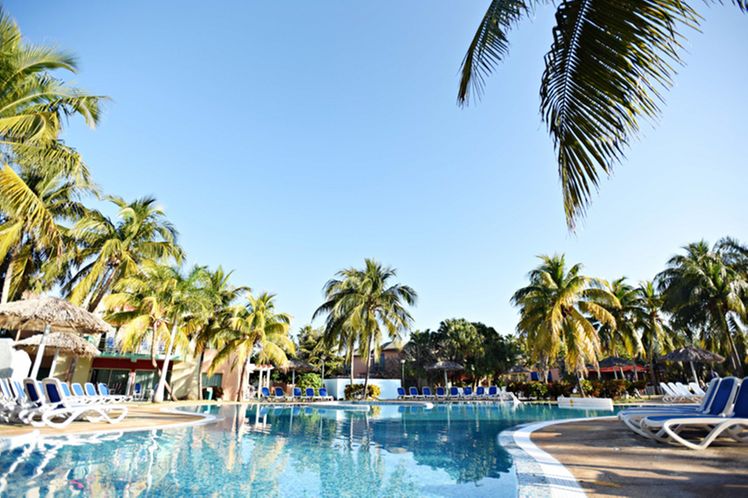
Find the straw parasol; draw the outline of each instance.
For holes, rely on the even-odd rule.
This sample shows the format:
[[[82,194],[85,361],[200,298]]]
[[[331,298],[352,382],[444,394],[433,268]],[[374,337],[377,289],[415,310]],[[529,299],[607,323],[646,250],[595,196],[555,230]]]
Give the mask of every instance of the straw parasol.
[[[613,371],[616,378],[618,377],[615,368],[618,367],[622,377],[625,379],[623,368],[624,367],[633,365],[631,361],[621,357],[614,356],[610,356],[598,362],[598,368],[613,368]],[[636,376],[636,369],[634,369],[635,373]]]
[[[682,347],[669,353],[661,358],[662,361],[689,362],[694,379],[697,384],[699,383],[698,377],[693,363],[721,363],[725,361],[725,358],[718,354],[693,346]]]
[[[66,332],[52,332],[47,337],[45,341],[45,349],[57,352],[65,352],[84,357],[89,358],[99,355],[99,350],[91,343],[77,335]],[[44,335],[38,334],[15,343],[15,347],[31,352],[36,352]]]
[[[447,373],[449,371],[457,371],[464,370],[463,366],[455,362],[451,361],[439,361],[434,364],[426,367],[426,370],[443,370],[444,374],[444,384],[446,388],[448,382]]]
[[[85,334],[94,334],[110,332],[111,327],[99,317],[60,298],[46,296],[36,298],[0,304],[0,327],[22,331],[38,331],[43,333],[37,346],[36,356],[30,377],[36,378],[41,362],[46,343],[51,331]]]
[[[296,371],[303,372],[308,372],[313,370],[313,367],[308,363],[304,361],[296,359],[288,359],[286,363],[282,367],[283,370],[287,372],[288,370],[292,370],[292,385],[295,385],[295,375]]]

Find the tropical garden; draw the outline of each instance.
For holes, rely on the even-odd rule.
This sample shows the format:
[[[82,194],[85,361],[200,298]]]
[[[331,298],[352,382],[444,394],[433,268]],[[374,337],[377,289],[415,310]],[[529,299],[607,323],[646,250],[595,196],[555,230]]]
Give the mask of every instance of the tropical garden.
[[[370,374],[386,340],[403,344],[402,380],[422,383],[440,379],[430,366],[442,361],[461,365],[453,380],[475,384],[496,382],[516,365],[524,365],[546,379],[550,369],[559,367],[583,393],[590,390],[585,383],[604,357],[621,357],[648,367],[651,384],[657,382],[658,358],[680,346],[693,345],[718,353],[727,359],[714,369],[742,376],[746,365],[746,326],[748,319],[748,246],[728,236],[711,245],[704,241],[688,244],[650,281],[632,282],[622,276],[610,281],[584,274],[582,265],[568,263],[564,255],[543,256],[528,276],[528,282],[510,298],[520,313],[515,334],[503,334],[484,324],[461,318],[444,319],[435,330],[415,331],[411,310],[417,301],[417,291],[397,280],[397,270],[368,258],[361,267],[345,267],[323,286],[323,299],[313,316],[322,326],[304,325],[294,337],[289,314],[277,309],[275,295],[232,282],[232,271],[187,264],[177,230],[154,197],[126,199],[100,190],[82,156],[61,138],[67,121],[79,119],[96,128],[107,98],[67,83],[79,68],[74,56],[50,47],[28,43],[7,13],[0,11],[0,261],[0,303],[53,291],[87,310],[99,312],[117,329],[117,342],[122,351],[148,350],[158,378],[153,400],[160,401],[172,395],[168,380],[168,366],[176,353],[193,357],[199,369],[208,350],[214,350],[211,370],[227,364],[240,378],[238,398],[242,399],[250,363],[270,363],[282,368],[293,359],[313,370],[299,380],[318,387],[324,374],[364,375],[360,395],[371,395]],[[601,171],[607,173],[636,129],[636,116],[653,116],[658,111],[651,95],[672,78],[667,60],[678,61],[674,28],[697,25],[697,14],[682,2],[645,2],[646,8],[615,7],[621,16],[606,14],[613,4],[596,2],[576,13],[574,0],[559,6],[559,25],[542,84],[542,110],[556,144],[569,225],[583,212]],[[506,32],[532,7],[525,2],[492,2],[464,61],[460,99],[463,103],[481,91],[484,79],[506,52]],[[627,37],[612,44],[605,26],[613,24]],[[583,27],[572,44],[568,36],[580,22]],[[363,372],[354,371],[355,357],[364,358]],[[595,46],[606,56],[588,60]],[[596,105],[579,105],[592,95]]]

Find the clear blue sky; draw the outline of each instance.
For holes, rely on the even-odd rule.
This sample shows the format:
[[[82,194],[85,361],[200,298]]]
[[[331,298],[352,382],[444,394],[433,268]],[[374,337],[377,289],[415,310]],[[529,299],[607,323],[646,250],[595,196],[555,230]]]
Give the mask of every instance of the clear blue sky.
[[[339,269],[373,257],[398,268],[400,280],[413,286],[421,296],[414,314],[417,328],[436,327],[442,318],[463,317],[512,332],[517,316],[508,299],[523,284],[539,253],[565,252],[570,261],[583,263],[588,274],[610,279],[624,274],[635,281],[651,278],[681,245],[704,237],[712,242],[727,233],[748,242],[748,157],[746,149],[748,18],[732,6],[705,8],[701,1],[694,4],[706,17],[701,34],[690,34],[687,57],[657,128],[647,126],[612,179],[604,182],[587,218],[574,236],[565,229],[552,145],[538,114],[538,92],[543,57],[551,42],[552,9],[544,8],[511,35],[512,55],[489,81],[484,101],[461,111],[455,104],[459,62],[487,3],[432,0],[357,2],[338,0],[313,2],[5,2],[5,6],[31,41],[54,44],[78,54],[82,71],[74,80],[86,89],[113,97],[100,127],[94,131],[72,122],[65,140],[82,151],[103,190],[130,198],[154,193],[179,229],[191,262],[236,269],[236,282],[277,293],[280,308],[293,314],[295,328],[306,323],[321,300],[322,285]]]

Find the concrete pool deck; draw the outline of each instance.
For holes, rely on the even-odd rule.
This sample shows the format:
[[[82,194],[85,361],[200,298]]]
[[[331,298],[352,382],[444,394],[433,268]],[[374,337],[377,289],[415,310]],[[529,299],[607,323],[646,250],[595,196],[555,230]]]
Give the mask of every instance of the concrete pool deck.
[[[618,420],[605,419],[553,424],[532,433],[532,442],[564,465],[576,479],[584,492],[591,497],[670,497],[725,497],[748,496],[748,447],[722,439],[712,444],[710,448],[701,452],[674,446],[656,443],[635,435]]]

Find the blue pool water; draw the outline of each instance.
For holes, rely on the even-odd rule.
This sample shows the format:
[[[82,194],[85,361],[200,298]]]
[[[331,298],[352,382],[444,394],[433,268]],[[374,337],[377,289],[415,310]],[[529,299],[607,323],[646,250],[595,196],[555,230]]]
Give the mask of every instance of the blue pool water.
[[[217,422],[197,426],[93,436],[77,436],[49,438],[0,453],[0,496],[141,496],[384,497],[517,496],[517,484],[510,455],[499,445],[498,435],[503,430],[522,423],[553,419],[607,415],[611,412],[565,410],[545,405],[498,405],[457,404],[436,406],[432,409],[400,405],[373,405],[369,414],[317,407],[197,406],[189,410],[217,415]]]

